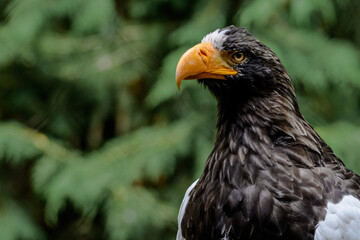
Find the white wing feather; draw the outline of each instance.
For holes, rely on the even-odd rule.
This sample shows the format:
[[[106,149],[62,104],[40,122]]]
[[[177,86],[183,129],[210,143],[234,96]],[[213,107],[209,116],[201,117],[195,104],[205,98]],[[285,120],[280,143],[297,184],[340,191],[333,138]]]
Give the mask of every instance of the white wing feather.
[[[314,240],[360,240],[360,201],[351,195],[346,195],[339,203],[335,204],[329,202],[327,206],[327,213],[324,220],[319,223],[315,231],[315,235]]]
[[[179,213],[178,216],[178,230],[176,240],[185,240],[185,239],[182,235],[181,226],[181,222],[185,213],[186,207],[188,203],[190,197],[189,195],[191,191],[195,186],[198,180],[198,178],[187,190],[185,194],[184,198],[180,207]]]

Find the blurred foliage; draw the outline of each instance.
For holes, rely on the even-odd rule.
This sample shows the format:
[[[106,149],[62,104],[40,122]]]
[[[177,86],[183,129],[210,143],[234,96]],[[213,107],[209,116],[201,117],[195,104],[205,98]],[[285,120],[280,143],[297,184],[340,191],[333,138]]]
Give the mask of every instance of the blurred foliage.
[[[360,51],[360,2],[347,0],[239,0],[181,1],[159,0],[60,0],[0,0],[0,192],[0,239],[174,239],[177,230],[176,215],[185,190],[201,173],[206,159],[211,150],[215,132],[216,102],[206,91],[193,82],[185,83],[181,92],[177,91],[174,78],[176,63],[186,49],[199,42],[204,35],[220,27],[232,24],[244,26],[276,52],[292,76],[303,114],[351,169],[360,172]]]

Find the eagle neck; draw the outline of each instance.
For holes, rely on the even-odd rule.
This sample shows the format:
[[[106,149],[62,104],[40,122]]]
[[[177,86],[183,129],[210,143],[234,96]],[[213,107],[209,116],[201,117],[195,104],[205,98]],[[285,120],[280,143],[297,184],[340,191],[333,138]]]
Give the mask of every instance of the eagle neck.
[[[306,122],[301,114],[294,94],[291,89],[286,93],[274,90],[271,94],[253,97],[246,100],[237,98],[218,99],[218,112],[217,135],[214,149],[208,160],[209,167],[215,164],[215,160],[232,165],[228,160],[234,156],[244,164],[249,164],[248,154],[242,154],[252,152],[254,156],[259,156],[258,167],[262,167],[264,161],[274,161],[274,157],[270,154],[284,155],[290,165],[293,164],[301,165],[308,167],[321,164],[322,141],[310,125]],[[314,156],[302,159],[292,156],[290,152],[305,152]],[[250,164],[257,164],[253,162]]]
[[[284,132],[293,132],[297,133],[298,128],[305,128],[309,125],[304,119],[300,112],[295,95],[292,90],[285,91],[280,89],[270,93],[249,97],[243,94],[225,96],[218,99],[218,106],[217,139],[220,139],[232,134],[238,134],[237,132],[243,132],[247,129],[252,129],[256,128],[264,130],[263,134],[268,136],[272,134],[267,131],[270,127],[281,130]]]

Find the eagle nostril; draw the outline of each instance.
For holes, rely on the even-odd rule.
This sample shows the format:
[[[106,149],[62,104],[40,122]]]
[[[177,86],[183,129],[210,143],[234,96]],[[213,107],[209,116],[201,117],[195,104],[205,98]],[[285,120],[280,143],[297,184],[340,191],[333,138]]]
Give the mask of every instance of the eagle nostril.
[[[205,50],[201,49],[200,50],[200,54],[201,54],[207,57],[207,52]]]

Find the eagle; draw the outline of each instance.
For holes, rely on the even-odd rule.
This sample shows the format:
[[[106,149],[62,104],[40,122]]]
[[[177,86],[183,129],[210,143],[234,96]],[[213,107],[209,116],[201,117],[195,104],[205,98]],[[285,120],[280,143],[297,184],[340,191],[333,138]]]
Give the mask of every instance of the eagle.
[[[177,240],[223,239],[230,240],[360,240],[360,177],[344,165],[301,114],[290,77],[275,53],[242,27],[229,26],[210,33],[203,38],[201,42],[185,52],[178,62],[176,73],[176,82],[179,89],[183,80],[197,79],[200,84],[210,91],[217,101],[217,132],[214,147],[207,160],[202,175],[187,190],[179,211]]]

